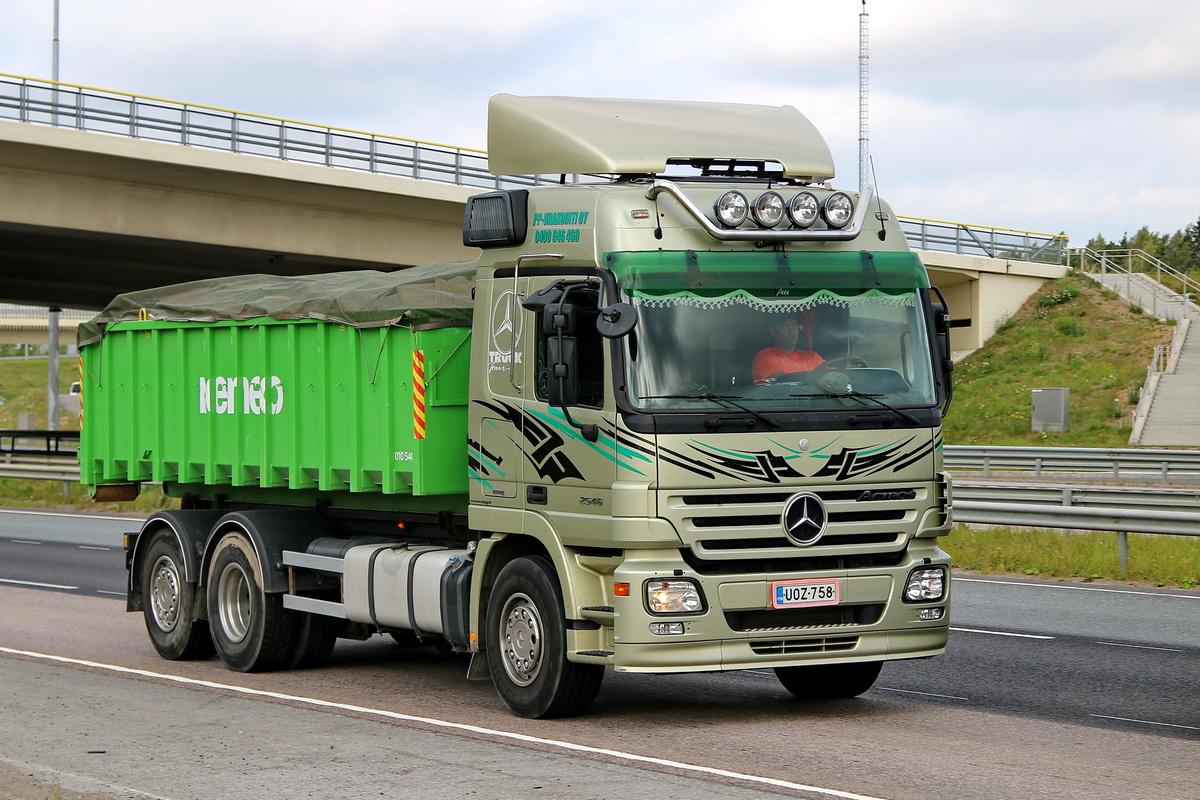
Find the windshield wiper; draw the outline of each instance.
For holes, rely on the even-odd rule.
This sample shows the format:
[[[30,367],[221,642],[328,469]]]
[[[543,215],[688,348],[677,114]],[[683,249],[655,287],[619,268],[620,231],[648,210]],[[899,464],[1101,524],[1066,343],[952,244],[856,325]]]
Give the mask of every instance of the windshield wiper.
[[[904,418],[916,426],[920,426],[920,421],[914,416],[879,399],[877,396],[866,394],[856,390],[852,390],[846,394],[857,399],[868,400]]]
[[[855,390],[845,392],[817,394],[794,394],[790,397],[801,398],[827,398],[831,399],[849,397],[872,402],[888,410],[910,422],[916,426],[920,426],[920,421],[912,415],[881,400],[875,395],[871,395]]]
[[[754,410],[734,401],[733,397],[708,393],[693,394],[663,395],[646,397],[641,399],[674,399],[715,401],[724,404],[728,408],[733,408],[750,415],[772,429],[779,429],[782,425],[775,420],[767,417]]]

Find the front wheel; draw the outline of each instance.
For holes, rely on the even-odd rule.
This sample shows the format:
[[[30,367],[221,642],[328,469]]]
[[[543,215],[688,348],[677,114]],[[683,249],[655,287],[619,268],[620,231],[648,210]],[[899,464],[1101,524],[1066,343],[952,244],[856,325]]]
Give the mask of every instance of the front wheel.
[[[507,564],[500,572],[489,602],[487,617],[489,671],[500,697],[512,713],[526,718],[545,718],[577,715],[588,709],[599,691],[605,669],[602,665],[573,663],[567,660],[565,626],[561,593],[552,565],[542,557],[521,557]]]
[[[183,557],[177,540],[170,528],[160,528],[152,534],[142,564],[139,583],[142,594],[144,619],[149,636],[157,652],[164,658],[170,660],[202,659],[211,656],[214,650],[207,623],[195,617],[193,612],[197,586],[186,582]]]
[[[220,538],[210,566],[207,590],[207,607],[213,641],[218,655],[225,666],[233,671],[248,672],[272,670],[285,666],[295,658],[295,616],[283,608],[281,596],[264,593],[261,565],[253,546],[245,535],[231,531]]]
[[[880,673],[883,661],[788,667],[775,668],[775,672],[782,685],[795,696],[803,700],[823,700],[852,698],[861,695],[871,688]]]

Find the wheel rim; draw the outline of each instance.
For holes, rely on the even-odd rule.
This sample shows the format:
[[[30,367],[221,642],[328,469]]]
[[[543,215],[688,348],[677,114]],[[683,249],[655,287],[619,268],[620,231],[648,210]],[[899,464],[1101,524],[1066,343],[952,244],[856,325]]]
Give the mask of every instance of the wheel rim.
[[[527,686],[537,678],[543,664],[543,624],[536,606],[530,597],[518,592],[507,599],[501,615],[501,639],[503,643],[502,663],[509,679],[518,686]]]
[[[153,619],[158,628],[165,632],[170,632],[174,630],[179,620],[180,587],[181,583],[177,566],[172,559],[164,555],[157,560],[151,571],[150,594],[150,603]]]
[[[240,564],[229,563],[221,573],[218,588],[219,617],[222,630],[231,642],[241,642],[246,636],[250,626],[251,612],[251,583],[249,577]]]

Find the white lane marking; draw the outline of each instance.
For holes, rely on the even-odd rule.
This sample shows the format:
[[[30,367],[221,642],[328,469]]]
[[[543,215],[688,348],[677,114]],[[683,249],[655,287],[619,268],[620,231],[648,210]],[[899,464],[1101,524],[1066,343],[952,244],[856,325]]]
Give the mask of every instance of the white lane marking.
[[[977,629],[951,627],[950,630],[958,632],[982,634],[1040,640],[1051,640],[1057,637],[1046,635],[1037,635]]]
[[[1159,647],[1119,643],[1098,641],[1094,644],[1106,646],[1121,647],[1157,651],[1179,653],[1185,652],[1181,649]]]
[[[78,586],[70,586],[54,584],[0,578],[0,583],[24,586],[53,589],[74,590],[78,589]]]
[[[1135,595],[1150,597],[1161,597],[1179,599],[1200,600],[1200,594],[1192,595],[1181,595],[1156,592],[1107,588],[1094,586],[1084,586],[1065,584],[1046,584],[1015,581],[984,579],[976,579],[953,577],[953,581],[1006,585],[1036,588],[1075,590]]]
[[[101,546],[81,545],[77,545],[78,549],[92,550],[105,551],[111,551],[113,548]]]
[[[44,511],[13,509],[0,509],[0,514],[16,514],[34,516],[61,517],[76,519],[82,518],[103,521],[115,521],[139,523],[143,523],[145,518],[132,518],[112,516],[80,513],[48,512]]]
[[[877,690],[882,691],[907,694],[928,697],[962,701],[969,701],[969,698],[964,697],[939,694],[916,691],[882,687],[876,687]]]
[[[8,541],[13,544],[31,545],[35,545],[35,546],[43,544],[42,542],[29,540],[12,539]]]
[[[128,593],[123,591],[119,592],[107,590],[96,590],[98,594],[107,595],[111,595],[121,597],[126,597]]]
[[[1150,721],[1106,715],[1094,714],[1090,714],[1089,716],[1096,718],[1136,723],[1141,724],[1182,729],[1189,730],[1200,731],[1200,727]]]
[[[400,721],[418,723],[445,729],[457,730],[495,738],[536,744],[558,749],[605,756],[629,762],[648,764],[689,772],[850,800],[886,800],[881,798],[715,768],[583,745],[565,741],[549,739],[432,718],[411,715],[300,696],[279,693],[90,661],[15,649],[0,646],[0,653],[85,667],[188,685],[221,690],[251,696],[268,698],[317,707],[334,709]]]

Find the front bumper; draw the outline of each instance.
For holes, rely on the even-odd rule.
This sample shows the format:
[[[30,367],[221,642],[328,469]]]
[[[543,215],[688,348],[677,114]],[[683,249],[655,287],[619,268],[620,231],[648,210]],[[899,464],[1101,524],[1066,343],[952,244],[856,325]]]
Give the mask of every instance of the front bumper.
[[[950,588],[939,602],[905,603],[900,596],[909,572],[918,567],[949,565],[949,557],[936,546],[935,540],[912,540],[903,560],[892,568],[799,573],[700,575],[681,568],[678,551],[645,552],[625,561],[616,571],[614,581],[630,583],[630,597],[615,598],[612,662],[617,671],[644,672],[681,672],[783,667],[808,664],[922,658],[943,654],[948,637]],[[804,609],[772,610],[769,589],[774,580],[837,578],[842,592],[838,605]],[[707,605],[701,613],[662,615],[651,614],[643,601],[645,581],[666,578],[691,578],[701,589]],[[683,633],[652,634],[651,622],[682,622]],[[919,609],[942,608],[940,620],[920,621]]]

